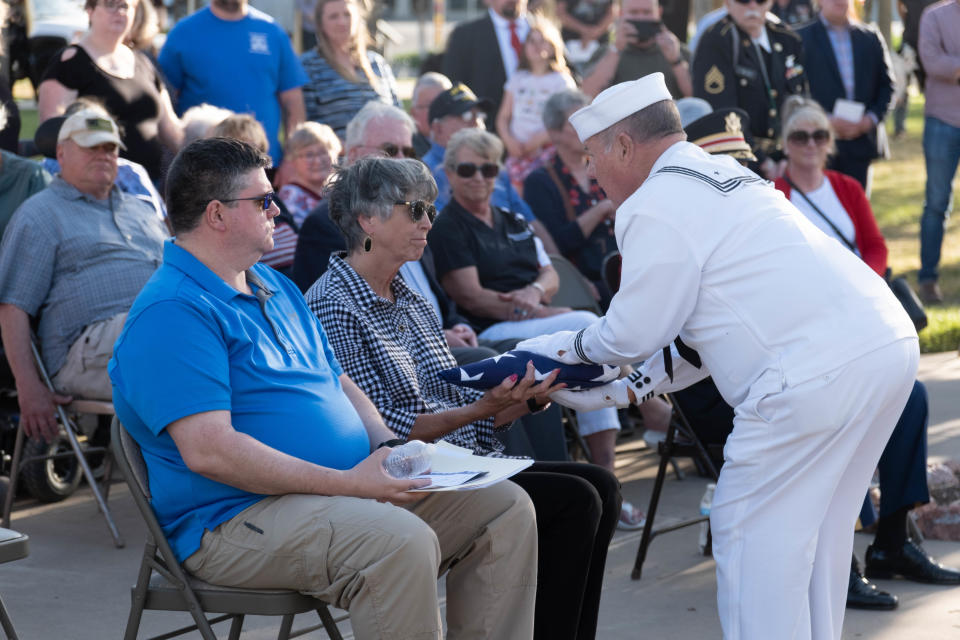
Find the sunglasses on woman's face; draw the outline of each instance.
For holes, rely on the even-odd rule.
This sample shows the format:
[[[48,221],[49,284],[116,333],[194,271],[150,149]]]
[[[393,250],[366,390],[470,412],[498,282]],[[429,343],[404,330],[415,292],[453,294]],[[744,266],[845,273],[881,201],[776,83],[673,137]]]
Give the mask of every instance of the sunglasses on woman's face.
[[[787,137],[788,142],[802,146],[808,144],[811,139],[819,146],[827,143],[830,139],[830,132],[825,129],[818,129],[812,132],[802,130],[792,131]]]
[[[417,200],[410,202],[402,201],[394,203],[397,205],[406,206],[411,219],[415,223],[419,223],[426,214],[428,221],[432,224],[436,218],[437,210],[433,204],[422,200]]]
[[[494,178],[499,174],[500,168],[498,164],[494,163],[484,163],[479,165],[472,163],[461,163],[457,165],[455,170],[457,175],[463,178],[470,178],[474,176],[479,169],[483,178],[489,179]]]

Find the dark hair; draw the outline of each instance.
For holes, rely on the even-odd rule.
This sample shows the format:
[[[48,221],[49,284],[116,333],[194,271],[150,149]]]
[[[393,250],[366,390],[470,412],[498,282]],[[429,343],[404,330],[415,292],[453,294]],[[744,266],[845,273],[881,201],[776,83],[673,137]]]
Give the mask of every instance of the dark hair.
[[[209,201],[228,199],[243,188],[242,179],[248,173],[256,169],[264,169],[270,166],[270,157],[246,142],[225,138],[207,138],[192,142],[178,153],[170,165],[166,180],[166,199],[168,215],[175,234],[189,232],[197,226]]]
[[[393,159],[374,157],[364,157],[349,166],[338,168],[324,193],[328,201],[330,217],[344,235],[349,253],[355,251],[363,241],[365,234],[358,222],[359,216],[376,217],[385,220],[390,217],[397,202],[419,200],[434,201],[437,195],[436,183],[426,165],[415,159]]]

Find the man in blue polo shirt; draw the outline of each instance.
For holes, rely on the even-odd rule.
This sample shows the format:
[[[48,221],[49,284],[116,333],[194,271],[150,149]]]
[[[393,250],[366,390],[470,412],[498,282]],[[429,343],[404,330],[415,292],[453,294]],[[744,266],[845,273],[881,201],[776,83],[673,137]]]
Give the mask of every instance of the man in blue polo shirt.
[[[278,214],[264,170],[270,159],[245,143],[218,138],[193,142],[176,157],[167,176],[167,211],[177,237],[164,246],[164,263],[138,296],[116,345],[110,369],[117,415],[140,445],[148,468],[153,508],[185,569],[206,581],[229,586],[296,589],[349,611],[356,638],[441,637],[436,576],[447,567],[447,627],[463,637],[531,638],[536,577],[536,529],[533,509],[525,493],[509,481],[471,493],[410,494],[422,481],[389,477],[381,465],[390,449],[376,446],[394,438],[369,400],[341,370],[318,323],[293,283],[257,261],[272,245],[273,218]]]

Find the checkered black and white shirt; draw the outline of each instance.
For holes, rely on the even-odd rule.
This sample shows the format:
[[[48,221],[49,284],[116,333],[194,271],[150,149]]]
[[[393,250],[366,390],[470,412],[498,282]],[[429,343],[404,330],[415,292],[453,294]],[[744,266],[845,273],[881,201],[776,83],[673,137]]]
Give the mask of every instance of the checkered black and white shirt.
[[[457,365],[448,347],[435,311],[423,297],[408,287],[401,276],[396,276],[390,286],[396,302],[379,297],[359,274],[339,256],[330,257],[328,270],[305,294],[308,305],[321,322],[337,358],[344,370],[378,408],[387,426],[402,438],[407,438],[419,414],[438,413],[472,403],[481,397],[482,392],[452,385],[438,378],[439,371]],[[499,455],[504,446],[494,437],[494,420],[489,418],[462,427],[443,437],[448,442],[471,450],[478,455]]]

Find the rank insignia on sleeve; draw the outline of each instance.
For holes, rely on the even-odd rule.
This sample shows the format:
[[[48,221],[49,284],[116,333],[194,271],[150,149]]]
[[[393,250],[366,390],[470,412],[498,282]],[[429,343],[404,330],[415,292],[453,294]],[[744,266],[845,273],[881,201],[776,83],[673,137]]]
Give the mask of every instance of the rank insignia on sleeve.
[[[725,85],[725,78],[716,65],[713,65],[705,75],[704,88],[707,93],[714,94],[718,94],[724,91]]]

